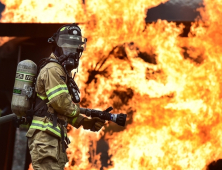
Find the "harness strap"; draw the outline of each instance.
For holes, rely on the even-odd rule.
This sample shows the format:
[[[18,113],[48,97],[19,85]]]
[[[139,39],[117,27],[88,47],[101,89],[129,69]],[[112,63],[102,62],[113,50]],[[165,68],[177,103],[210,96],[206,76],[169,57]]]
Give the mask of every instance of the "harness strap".
[[[42,100],[38,98],[36,98],[36,104],[37,104],[34,109],[34,112],[38,111],[40,109],[45,106],[46,102],[47,104],[47,100],[45,101],[46,100]]]
[[[61,127],[61,142],[62,146],[62,150],[64,153],[66,148],[65,147],[65,140],[63,127]]]
[[[54,114],[50,114],[47,110],[48,110],[47,104],[46,104],[48,100],[41,100],[40,98],[36,98],[36,102],[37,104],[35,108],[34,109],[34,115],[41,117],[45,117],[46,115],[52,122],[53,120],[53,127],[56,128],[57,126],[57,121],[59,122],[62,127],[60,129],[61,137],[62,151],[65,152],[65,139],[63,126],[67,126],[66,122],[62,120],[57,118],[57,113],[55,112]]]
[[[56,111],[53,115],[53,127],[56,127],[57,125],[57,115]],[[63,129],[63,128],[62,127],[62,129]],[[61,129],[61,131],[62,131],[62,130]]]

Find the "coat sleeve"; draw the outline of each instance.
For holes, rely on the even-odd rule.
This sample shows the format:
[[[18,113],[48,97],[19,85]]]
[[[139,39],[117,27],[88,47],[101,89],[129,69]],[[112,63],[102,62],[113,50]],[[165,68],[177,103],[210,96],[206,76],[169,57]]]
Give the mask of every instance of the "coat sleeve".
[[[44,84],[47,97],[49,101],[48,105],[49,105],[59,114],[61,114],[67,117],[78,117],[80,111],[79,106],[74,103],[73,103],[66,84],[64,80],[64,71],[62,70],[58,67],[51,67],[45,70],[45,74],[43,74],[42,80]]]

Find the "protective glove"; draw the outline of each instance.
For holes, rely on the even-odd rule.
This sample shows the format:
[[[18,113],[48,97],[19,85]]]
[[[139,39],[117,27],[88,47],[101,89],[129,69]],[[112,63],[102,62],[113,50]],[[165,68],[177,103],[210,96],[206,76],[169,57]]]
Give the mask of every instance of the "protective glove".
[[[81,124],[82,124],[84,129],[90,129],[92,131],[98,131],[104,126],[105,120],[101,119],[97,117],[93,117],[92,119],[88,119],[86,116],[82,121]]]

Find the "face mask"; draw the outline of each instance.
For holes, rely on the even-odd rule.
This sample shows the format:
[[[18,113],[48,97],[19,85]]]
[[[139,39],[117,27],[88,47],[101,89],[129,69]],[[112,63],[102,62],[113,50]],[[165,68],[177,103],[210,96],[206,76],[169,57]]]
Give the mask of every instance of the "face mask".
[[[69,53],[67,60],[65,61],[66,69],[68,70],[72,70],[77,68],[79,64],[79,53]]]
[[[76,48],[64,47],[62,47],[63,54],[67,56],[72,53],[76,53]]]
[[[68,70],[72,70],[77,68],[79,64],[79,54],[80,53],[76,52],[76,48],[64,47],[62,47],[62,51],[64,56],[65,56],[66,60],[65,61],[66,69]]]

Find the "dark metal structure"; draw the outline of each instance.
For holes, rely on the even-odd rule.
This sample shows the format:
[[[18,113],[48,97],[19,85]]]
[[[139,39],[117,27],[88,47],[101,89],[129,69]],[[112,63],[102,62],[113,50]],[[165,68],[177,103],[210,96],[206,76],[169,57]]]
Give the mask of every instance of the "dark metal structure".
[[[52,36],[52,30],[56,30],[64,24],[51,24],[47,23],[43,24],[33,23],[0,23],[0,38],[1,36],[16,37],[26,37],[38,39],[41,38],[47,38]],[[183,34],[180,36],[187,37],[188,34],[190,30],[191,22],[192,21],[175,21],[177,25],[182,24],[185,26]],[[151,21],[149,22],[147,22],[147,24],[152,23]],[[78,24],[82,24],[84,23],[80,23]]]
[[[67,23],[52,23],[54,24],[48,23],[0,23],[0,36],[4,36],[15,37],[13,36],[19,37],[23,37],[38,38],[51,37],[53,33],[63,25]],[[76,23],[79,24],[84,24],[82,23]]]

